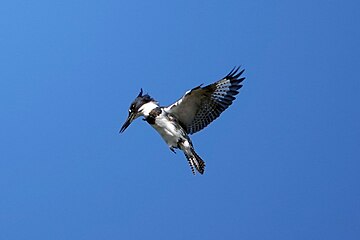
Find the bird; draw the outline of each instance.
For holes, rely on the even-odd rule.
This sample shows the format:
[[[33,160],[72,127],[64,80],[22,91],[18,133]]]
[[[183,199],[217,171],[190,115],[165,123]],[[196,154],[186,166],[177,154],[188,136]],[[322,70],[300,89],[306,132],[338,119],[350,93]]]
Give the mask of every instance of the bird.
[[[158,102],[147,94],[143,94],[143,90],[141,87],[140,92],[131,104],[128,110],[128,117],[120,129],[120,133],[123,133],[133,121],[139,117],[143,117],[143,120],[150,124],[161,136],[172,152],[176,153],[175,149],[181,150],[184,154],[190,166],[192,172],[195,176],[195,170],[203,175],[205,168],[205,163],[195,151],[193,144],[189,136],[201,130],[206,127],[213,121],[219,117],[221,113],[227,109],[232,104],[242,85],[243,80],[246,78],[242,76],[245,69],[240,70],[240,67],[234,67],[225,77],[213,83],[203,87],[203,84],[189,90],[178,100],[174,103],[168,106],[160,106]]]

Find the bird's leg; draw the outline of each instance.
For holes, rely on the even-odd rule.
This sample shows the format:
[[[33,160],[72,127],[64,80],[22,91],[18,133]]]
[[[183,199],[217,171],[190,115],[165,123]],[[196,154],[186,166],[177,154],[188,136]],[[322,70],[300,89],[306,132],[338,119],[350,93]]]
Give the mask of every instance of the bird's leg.
[[[174,153],[176,154],[176,152],[173,147],[170,147],[170,150]]]

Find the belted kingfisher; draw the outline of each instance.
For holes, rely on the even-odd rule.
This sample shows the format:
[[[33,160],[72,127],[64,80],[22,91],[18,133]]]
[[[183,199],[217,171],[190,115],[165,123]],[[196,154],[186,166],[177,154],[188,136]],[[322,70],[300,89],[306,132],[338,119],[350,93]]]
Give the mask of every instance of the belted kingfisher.
[[[240,67],[232,69],[223,79],[204,87],[200,85],[186,92],[184,96],[174,103],[166,107],[162,107],[151,97],[147,94],[143,95],[143,90],[141,89],[139,94],[131,104],[129,110],[129,114],[125,122],[121,128],[120,133],[124,132],[126,128],[130,125],[132,121],[141,116],[158,132],[165,141],[171,150],[175,153],[175,149],[179,149],[183,151],[188,161],[194,176],[195,174],[194,167],[200,174],[204,174],[205,163],[195,151],[189,136],[203,129],[214,120],[219,117],[222,112],[230,106],[235,99],[235,95],[239,93],[238,91],[242,86],[241,82],[246,78],[241,76],[245,69],[239,71]]]

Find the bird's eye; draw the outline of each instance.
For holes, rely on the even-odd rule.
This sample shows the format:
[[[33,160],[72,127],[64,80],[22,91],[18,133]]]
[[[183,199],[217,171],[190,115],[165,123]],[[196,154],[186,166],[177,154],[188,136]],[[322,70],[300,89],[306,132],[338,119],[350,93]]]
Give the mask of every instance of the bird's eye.
[[[129,113],[133,112],[135,110],[135,106],[136,105],[132,104],[129,109],[129,111],[128,109]]]

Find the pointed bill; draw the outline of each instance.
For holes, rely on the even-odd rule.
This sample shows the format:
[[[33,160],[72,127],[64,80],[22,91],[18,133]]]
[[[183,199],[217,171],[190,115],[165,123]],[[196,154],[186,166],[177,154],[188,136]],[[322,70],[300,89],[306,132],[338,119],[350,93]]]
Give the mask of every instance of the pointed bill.
[[[131,123],[134,119],[136,115],[134,113],[130,112],[128,116],[128,117],[125,122],[121,128],[119,132],[120,133],[124,132],[126,129]]]

